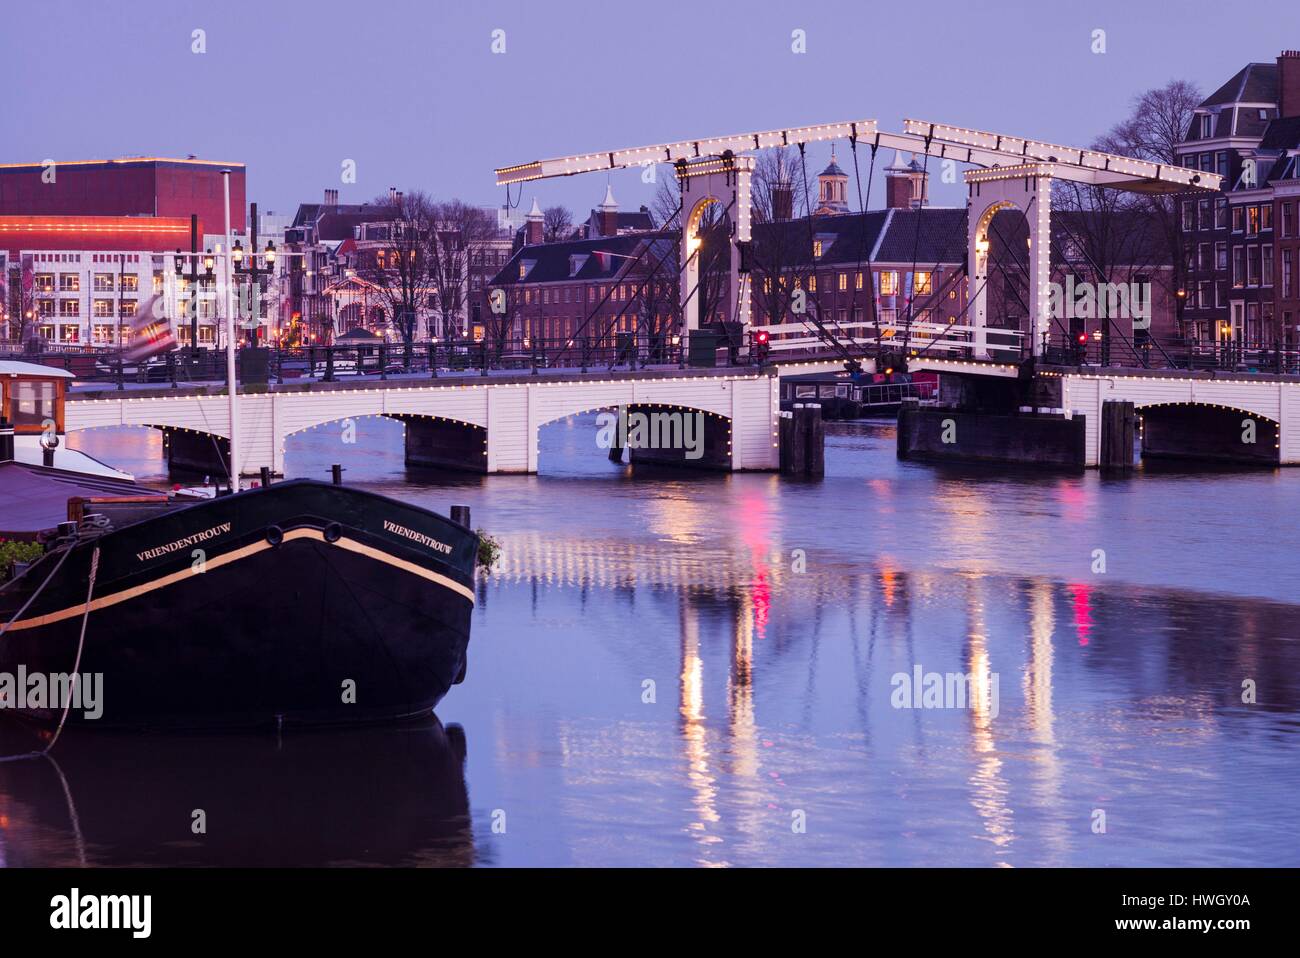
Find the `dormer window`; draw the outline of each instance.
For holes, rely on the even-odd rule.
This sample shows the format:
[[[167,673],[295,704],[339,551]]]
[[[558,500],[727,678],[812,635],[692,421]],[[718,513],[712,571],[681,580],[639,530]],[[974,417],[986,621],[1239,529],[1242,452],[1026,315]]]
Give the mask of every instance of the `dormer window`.
[[[813,253],[814,257],[819,258],[823,255],[823,244],[821,240],[814,240],[813,247]]]
[[[1212,130],[1213,118],[1210,114],[1201,114],[1199,118],[1199,138],[1203,139],[1207,139],[1211,138],[1213,134]]]

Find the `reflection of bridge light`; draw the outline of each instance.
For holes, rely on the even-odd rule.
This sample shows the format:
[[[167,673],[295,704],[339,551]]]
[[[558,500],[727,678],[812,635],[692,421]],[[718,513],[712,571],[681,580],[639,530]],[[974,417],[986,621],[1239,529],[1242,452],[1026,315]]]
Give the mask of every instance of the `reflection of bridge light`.
[[[756,576],[753,585],[754,625],[760,639],[765,636],[765,627],[769,620],[771,601],[771,592],[766,573],[762,568],[756,568]]]
[[[1069,586],[1072,600],[1073,618],[1079,646],[1088,646],[1093,625],[1093,621],[1090,607],[1090,589],[1087,585],[1080,583],[1074,583]]]
[[[700,843],[707,846],[721,841],[720,837],[708,834],[708,826],[721,820],[716,808],[715,776],[711,773],[703,701],[702,659],[699,648],[698,621],[696,611],[684,601],[681,606],[682,648],[682,662],[679,680],[681,700],[679,710],[681,716],[688,780],[693,796],[698,819],[688,826]]]
[[[880,574],[884,601],[887,607],[892,607],[895,599],[895,594],[897,574],[891,569],[886,567],[882,567]]]
[[[1009,847],[1015,839],[1013,828],[1013,812],[1008,803],[1009,787],[1001,772],[1002,764],[993,730],[993,674],[987,646],[987,636],[983,604],[978,594],[979,580],[974,580],[968,585],[967,602],[967,630],[966,667],[971,678],[969,708],[971,716],[971,742],[976,758],[970,779],[972,807],[984,821],[984,828],[993,844],[999,848]]]

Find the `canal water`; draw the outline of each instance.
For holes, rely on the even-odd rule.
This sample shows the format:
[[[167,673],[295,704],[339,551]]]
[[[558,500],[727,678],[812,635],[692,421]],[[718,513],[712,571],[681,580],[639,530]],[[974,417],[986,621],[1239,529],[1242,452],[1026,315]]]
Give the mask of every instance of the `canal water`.
[[[0,764],[0,865],[156,864],[1248,866],[1300,863],[1300,471],[1144,470],[1125,480],[898,463],[892,423],[831,427],[825,481],[630,471],[596,447],[594,417],[574,417],[542,431],[540,476],[461,477],[404,469],[399,423],[359,420],[354,444],[340,426],[325,426],[290,441],[288,474],[327,478],[330,463],[343,462],[346,481],[441,510],[463,503],[503,547],[498,568],[480,582],[467,682],[453,689],[430,721],[396,728],[286,735],[130,736],[71,729],[48,761]],[[74,435],[73,445],[161,483],[160,439],[145,429]],[[17,752],[21,730],[3,727],[0,749]],[[204,810],[206,834],[192,834],[195,809]]]

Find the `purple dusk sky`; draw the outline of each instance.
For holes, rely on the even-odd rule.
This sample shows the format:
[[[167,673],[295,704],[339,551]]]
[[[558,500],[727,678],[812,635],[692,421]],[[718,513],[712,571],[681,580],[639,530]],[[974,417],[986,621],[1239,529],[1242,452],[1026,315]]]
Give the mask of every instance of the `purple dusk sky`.
[[[558,155],[838,120],[874,118],[894,130],[905,116],[1084,146],[1128,111],[1133,94],[1180,77],[1209,93],[1248,61],[1271,61],[1283,47],[1300,47],[1300,8],[1278,3],[1271,11],[1212,2],[958,3],[771,2],[473,2],[226,2],[45,0],[7,5],[0,23],[0,162],[185,154],[247,163],[249,199],[283,214],[337,186],[342,202],[363,202],[394,186],[500,205],[505,193],[493,185],[492,168]],[[522,202],[565,203],[581,216],[602,198],[606,176],[595,175],[526,185]],[[651,199],[637,171],[614,175],[615,194],[625,209]],[[949,205],[963,202],[960,187],[934,184],[934,200]],[[809,178],[824,166],[829,149],[810,149]],[[806,30],[807,54],[791,53],[791,31]],[[357,183],[340,183],[343,160],[356,160]],[[506,30],[506,54],[491,53],[491,32]],[[1106,54],[1091,53],[1093,29],[1106,30]],[[206,30],[206,54],[191,53],[193,30]]]

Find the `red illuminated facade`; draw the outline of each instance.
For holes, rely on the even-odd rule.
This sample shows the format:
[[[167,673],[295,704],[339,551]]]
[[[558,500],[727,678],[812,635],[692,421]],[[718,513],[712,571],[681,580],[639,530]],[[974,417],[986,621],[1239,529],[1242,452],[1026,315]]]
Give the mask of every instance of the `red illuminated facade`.
[[[214,229],[224,229],[224,196],[221,170],[231,169],[231,212],[233,232],[244,233],[246,216],[246,170],[243,164],[188,159],[130,158],[113,160],[65,161],[49,164],[0,164],[0,215],[45,215],[159,217],[189,217],[193,213]]]

